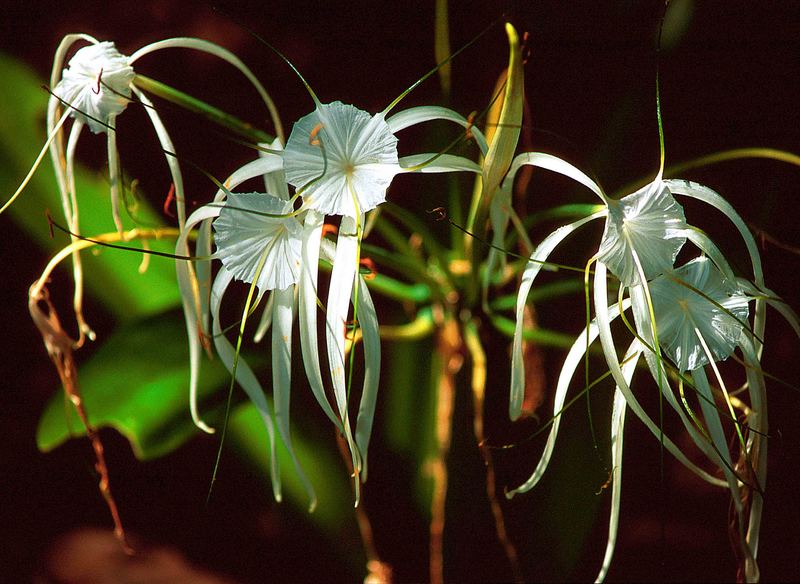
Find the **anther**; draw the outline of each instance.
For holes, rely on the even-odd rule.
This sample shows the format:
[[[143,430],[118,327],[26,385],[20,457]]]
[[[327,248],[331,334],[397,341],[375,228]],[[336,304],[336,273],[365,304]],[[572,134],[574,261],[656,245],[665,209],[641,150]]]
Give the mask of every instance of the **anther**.
[[[338,234],[338,228],[335,224],[324,223],[321,232],[321,236],[324,237],[329,234],[334,235]]]
[[[377,268],[374,262],[371,258],[365,257],[360,259],[360,265],[367,269],[367,272],[362,272],[361,275],[365,280],[372,280],[376,277],[377,273]]]
[[[171,183],[169,191],[163,205],[163,210],[164,214],[174,219],[175,215],[170,209],[171,204],[175,201],[175,184]]]
[[[313,128],[309,136],[309,144],[313,146],[320,146],[320,140],[316,137],[319,133],[324,127],[322,123],[320,122]]]
[[[101,67],[99,72],[98,74],[96,88],[91,89],[95,95],[99,95],[100,94],[101,86],[101,81],[103,72],[103,68]]]
[[[443,221],[448,219],[448,215],[445,207],[436,207],[436,208],[426,211],[430,214],[434,215],[434,221]]]
[[[474,126],[474,122],[477,112],[472,111],[474,112],[470,113],[467,119],[467,124],[465,128],[465,137],[467,141],[473,139],[472,128]]]

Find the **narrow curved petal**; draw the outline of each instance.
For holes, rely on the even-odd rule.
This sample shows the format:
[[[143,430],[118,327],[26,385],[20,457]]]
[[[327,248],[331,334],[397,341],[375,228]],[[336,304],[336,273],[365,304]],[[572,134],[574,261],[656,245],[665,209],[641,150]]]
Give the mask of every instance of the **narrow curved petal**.
[[[434,120],[441,120],[450,121],[460,125],[469,130],[476,142],[482,154],[485,155],[488,150],[488,145],[482,132],[465,118],[460,114],[449,108],[438,106],[419,106],[404,110],[393,115],[386,119],[386,121],[392,133],[396,133],[411,126]]]
[[[356,505],[359,499],[359,476],[361,469],[361,461],[360,454],[353,438],[349,419],[347,382],[346,378],[347,362],[345,355],[345,337],[348,327],[348,311],[357,270],[357,262],[359,242],[356,221],[349,217],[343,217],[340,225],[331,275],[329,292],[326,305],[326,344],[332,384],[346,439],[351,450],[355,475]]]
[[[525,269],[517,295],[516,310],[516,321],[512,352],[511,385],[510,392],[509,415],[512,420],[516,420],[521,414],[525,383],[522,343],[523,323],[524,310],[528,295],[535,279],[552,251],[568,236],[588,222],[604,216],[606,210],[603,210],[558,229],[542,241],[533,253]]]
[[[616,544],[618,529],[621,497],[622,464],[625,416],[627,403],[621,389],[615,388],[611,422],[612,472],[612,499],[607,544],[601,569],[595,582],[604,582],[612,561]],[[634,341],[626,352],[625,361],[622,367],[623,376],[629,385],[642,351],[639,341]]]
[[[257,409],[269,435],[270,468],[273,492],[276,501],[281,501],[281,483],[271,411],[263,390],[255,375],[247,363],[240,357],[237,364],[235,377],[237,381]],[[225,367],[232,373],[235,357],[235,349],[225,336],[220,323],[219,313],[222,299],[228,287],[233,280],[233,275],[222,266],[211,289],[211,305],[213,340],[216,351]]]
[[[297,457],[292,444],[290,428],[291,364],[291,344],[293,320],[294,288],[288,288],[283,290],[276,290],[273,295],[272,360],[272,375],[275,417],[278,430],[291,457],[297,473],[309,497],[309,512],[313,512],[318,502],[312,485],[302,468]]]
[[[475,162],[463,157],[449,154],[429,153],[418,154],[406,156],[399,159],[399,164],[401,168],[400,173],[416,172],[425,173],[437,173],[463,171],[481,174],[481,167]]]
[[[248,80],[256,90],[268,109],[278,137],[281,141],[285,140],[282,124],[276,108],[272,99],[261,83],[245,64],[235,55],[226,49],[216,44],[202,39],[187,37],[177,37],[152,43],[138,50],[131,55],[129,62],[133,63],[143,56],[165,48],[187,48],[207,53],[226,61],[240,71]]]
[[[325,413],[340,432],[344,432],[341,421],[334,412],[325,393],[321,371],[317,328],[318,268],[324,215],[310,209],[305,216],[303,229],[301,255],[302,255],[299,285],[299,310],[301,347],[304,367],[312,392]]]
[[[597,183],[575,167],[567,162],[555,156],[549,154],[538,152],[527,152],[519,155],[514,159],[504,181],[512,183],[519,169],[524,165],[529,165],[546,169],[568,177],[585,186],[594,192],[604,203],[608,203],[608,199]]]
[[[355,439],[361,458],[362,465],[361,476],[362,482],[367,481],[367,455],[373,424],[380,378],[381,355],[379,327],[376,310],[364,278],[358,276],[358,292],[357,309],[358,319],[363,341],[365,368],[363,388],[356,425]]]
[[[109,171],[110,194],[112,215],[117,230],[121,233],[123,229],[120,212],[119,204],[121,196],[120,193],[120,173],[119,169],[120,165],[118,150],[116,146],[116,131],[112,130],[107,133],[107,155]],[[115,115],[108,116],[108,124],[113,127],[115,122]]]
[[[190,393],[190,411],[193,422],[199,428],[208,433],[214,433],[214,429],[203,422],[199,414],[197,399],[198,384],[201,365],[200,357],[201,353],[201,334],[205,334],[208,329],[204,323],[202,307],[197,305],[197,301],[201,296],[200,291],[193,288],[191,280],[186,278],[178,278],[178,284],[181,297],[187,331],[187,337],[189,345],[190,375],[189,389]],[[180,250],[186,249],[189,235],[194,226],[219,215],[220,207],[204,206],[192,213],[184,226],[176,243],[176,253],[181,254]]]
[[[590,324],[588,334],[586,329],[577,337],[565,359],[558,377],[553,406],[553,420],[546,444],[542,454],[530,478],[523,484],[507,493],[508,499],[519,493],[529,492],[541,479],[550,462],[560,427],[561,418],[568,390],[573,379],[575,372],[580,365],[589,346],[594,342],[598,335],[598,327],[594,321]],[[619,316],[619,309],[617,305],[609,307],[609,317],[612,321]],[[622,309],[627,309],[630,304],[628,300]]]

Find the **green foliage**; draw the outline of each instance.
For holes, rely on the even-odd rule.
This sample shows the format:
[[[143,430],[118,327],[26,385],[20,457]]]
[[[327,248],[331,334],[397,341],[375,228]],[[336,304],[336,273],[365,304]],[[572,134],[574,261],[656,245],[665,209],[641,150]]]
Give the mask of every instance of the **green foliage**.
[[[184,343],[173,342],[186,334],[181,314],[170,312],[158,316],[131,322],[119,328],[80,369],[79,383],[90,422],[96,427],[113,427],[129,440],[138,459],[148,459],[162,456],[177,448],[198,433],[189,415],[187,389],[189,385],[188,352]],[[36,440],[42,451],[52,450],[69,438],[85,434],[84,429],[71,405],[65,401],[62,393],[58,392],[49,403],[40,421]],[[200,385],[200,397],[208,400],[215,391],[227,386],[229,375],[218,361],[206,363]],[[220,421],[222,405],[218,400],[210,419]]]

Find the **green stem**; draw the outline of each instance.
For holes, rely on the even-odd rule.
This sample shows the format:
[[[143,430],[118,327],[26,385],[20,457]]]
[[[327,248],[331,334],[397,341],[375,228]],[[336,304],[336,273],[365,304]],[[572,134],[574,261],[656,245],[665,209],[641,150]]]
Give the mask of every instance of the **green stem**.
[[[269,143],[273,141],[274,137],[250,124],[207,103],[161,82],[137,73],[135,83],[139,88],[144,90],[183,108],[203,116],[207,119],[222,126],[255,143]]]

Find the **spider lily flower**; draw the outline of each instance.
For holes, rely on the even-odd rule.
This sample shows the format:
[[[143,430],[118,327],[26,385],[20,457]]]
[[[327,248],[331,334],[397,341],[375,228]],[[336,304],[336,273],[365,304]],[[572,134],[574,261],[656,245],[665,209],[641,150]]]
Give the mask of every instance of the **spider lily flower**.
[[[149,44],[128,56],[120,53],[112,42],[101,42],[88,34],[68,34],[61,42],[55,53],[50,82],[52,90],[47,109],[47,123],[48,139],[28,174],[12,197],[5,203],[0,212],[9,206],[24,189],[48,149],[52,158],[65,217],[70,230],[75,234],[80,234],[78,199],[75,189],[74,162],[79,138],[87,125],[94,134],[106,133],[112,218],[120,233],[123,229],[119,206],[120,196],[120,162],[117,148],[116,119],[132,100],[136,100],[144,106],[165,156],[174,188],[179,226],[185,223],[185,202],[183,180],[172,140],[152,102],[141,87],[151,87],[146,78],[138,76],[133,67],[141,57],[168,48],[186,48],[211,54],[229,63],[245,75],[265,102],[278,132],[282,133],[280,122],[271,99],[264,88],[247,67],[231,52],[211,42],[193,38],[172,38]],[[82,317],[82,271],[80,258],[77,254],[72,258],[75,284],[74,307],[80,330],[80,344],[86,335],[93,339],[93,333]],[[192,280],[191,268],[183,262],[177,268],[179,280]],[[64,68],[67,55],[78,42],[89,43],[76,51]],[[65,143],[64,128],[70,117],[73,121]]]
[[[354,306],[353,320],[365,327],[358,313],[362,293],[356,283],[365,214],[385,201],[387,189],[395,175],[407,172],[447,172],[464,171],[480,173],[480,167],[469,159],[444,153],[427,153],[400,157],[397,150],[398,140],[394,133],[416,124],[436,119],[448,120],[469,129],[469,122],[454,111],[441,107],[417,107],[386,117],[388,110],[372,115],[353,106],[337,102],[322,104],[311,91],[317,109],[295,123],[282,155],[285,178],[302,200],[301,210],[304,214],[301,279],[299,284],[300,314],[308,326],[302,326],[301,340],[307,376],[317,399],[331,418],[335,418],[328,409],[320,372],[316,326],[317,296],[317,266],[320,255],[321,231],[325,215],[342,215],[326,307],[326,342],[329,370],[338,412],[338,425],[349,439],[348,397],[345,354],[346,329],[351,301]],[[355,472],[366,478],[366,443],[369,432],[357,433],[358,445],[350,444]],[[486,140],[480,132],[474,130],[473,135],[482,153],[487,151]],[[368,419],[360,414],[358,419]]]
[[[243,330],[254,290],[258,290],[257,304],[267,291],[272,291],[271,306],[272,344],[272,382],[275,408],[274,415],[279,434],[309,495],[311,511],[316,506],[316,496],[294,453],[289,426],[289,413],[291,378],[291,342],[295,302],[294,286],[299,279],[302,229],[298,220],[293,216],[290,202],[278,196],[264,193],[229,194],[224,204],[211,204],[196,210],[187,221],[187,230],[200,222],[213,219],[214,239],[217,248],[212,257],[222,262],[211,288],[209,308],[212,325],[211,329],[214,346],[222,361],[245,391],[258,410],[267,429],[270,441],[272,485],[276,501],[281,499],[280,475],[275,451],[276,445],[271,410],[262,386],[245,360],[239,358],[238,351],[227,339],[220,321],[220,307],[227,290],[235,279],[251,285],[251,291],[243,316]]]
[[[605,577],[613,555],[619,514],[622,438],[625,410],[629,407],[675,457],[706,482],[729,489],[740,512],[740,525],[748,580],[757,578],[756,553],[762,501],[759,491],[766,477],[766,393],[759,361],[763,341],[765,301],[776,305],[799,332],[796,317],[764,287],[760,258],[755,242],[740,217],[721,196],[704,186],[684,180],[662,180],[660,176],[640,190],[617,201],[608,198],[593,180],[565,161],[543,153],[523,153],[516,158],[505,180],[510,182],[523,164],[538,166],[568,176],[592,190],[605,203],[595,213],[555,230],[536,247],[523,274],[516,305],[517,319],[512,356],[511,419],[520,415],[524,386],[524,369],[521,349],[524,305],[536,277],[554,249],[573,233],[596,218],[607,220],[597,255],[593,286],[596,317],[576,339],[559,374],[553,409],[554,419],[545,449],[531,477],[507,496],[532,489],[544,475],[553,451],[568,387],[589,346],[599,337],[616,388],[612,430],[613,485],[609,539],[599,581]],[[750,397],[748,424],[754,431],[746,441],[739,431],[743,451],[753,466],[748,487],[756,490],[746,529],[740,493],[743,478],[736,476],[717,406],[704,372],[704,365],[712,368],[718,385],[725,387],[715,363],[731,354],[735,347],[742,351]],[[664,399],[678,415],[696,446],[726,474],[723,481],[696,466],[651,418],[637,400],[630,385],[635,366],[643,355]],[[739,232],[750,254],[754,282],[735,278],[719,248],[701,231],[688,223],[674,195],[687,196],[706,203],[724,214]],[[678,373],[686,371],[698,394],[705,420],[702,424],[687,405],[681,380],[680,400],[670,385],[666,357],[675,362]],[[632,307],[639,332],[619,359],[610,323]],[[689,240],[703,253],[702,258],[674,271],[672,266],[680,249]],[[610,272],[621,282],[617,302],[609,303],[606,285]],[[748,322],[748,302],[755,300],[752,323]],[[731,406],[727,418],[735,418]]]

